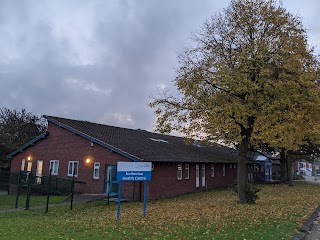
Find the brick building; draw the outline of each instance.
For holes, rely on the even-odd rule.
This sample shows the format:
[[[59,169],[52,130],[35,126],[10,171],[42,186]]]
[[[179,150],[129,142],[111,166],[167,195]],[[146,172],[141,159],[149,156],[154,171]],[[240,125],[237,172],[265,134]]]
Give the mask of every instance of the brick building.
[[[187,145],[183,138],[149,132],[144,130],[136,130],[116,127],[93,123],[50,116],[44,116],[48,122],[48,131],[8,155],[11,160],[11,172],[30,171],[38,176],[48,176],[51,167],[53,176],[70,180],[74,174],[78,181],[83,181],[87,184],[80,184],[75,187],[78,192],[97,194],[101,194],[109,192],[118,193],[118,183],[116,179],[116,166],[118,161],[141,161],[152,162],[152,180],[148,185],[147,199],[155,199],[188,193],[230,186],[236,181],[236,163],[238,154],[236,150],[216,144],[207,146],[196,143]],[[125,182],[122,187],[123,192],[122,196],[130,200],[140,200],[143,187],[140,182]],[[16,186],[11,185],[11,192],[15,191]]]

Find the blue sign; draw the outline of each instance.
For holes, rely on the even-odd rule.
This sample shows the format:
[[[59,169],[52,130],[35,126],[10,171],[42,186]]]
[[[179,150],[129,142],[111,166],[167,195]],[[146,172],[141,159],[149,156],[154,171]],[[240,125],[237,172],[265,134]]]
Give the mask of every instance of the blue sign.
[[[147,181],[151,181],[151,177],[152,163],[150,162],[118,162],[117,165],[117,181],[119,181],[119,188],[118,203],[117,218],[119,221],[120,217],[120,216],[121,195],[122,181],[144,181],[144,203],[143,216],[146,217],[146,211],[147,189]]]
[[[150,162],[118,162],[117,169],[117,181],[151,181],[151,171],[152,163]]]
[[[151,172],[135,172],[131,171],[119,172],[118,170],[117,175],[117,181],[151,181]]]

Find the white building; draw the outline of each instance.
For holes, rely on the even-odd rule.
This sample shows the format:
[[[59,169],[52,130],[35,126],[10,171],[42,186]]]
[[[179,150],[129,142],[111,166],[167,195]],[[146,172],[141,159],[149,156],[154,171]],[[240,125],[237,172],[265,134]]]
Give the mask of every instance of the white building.
[[[312,176],[313,168],[313,164],[305,161],[301,161],[296,163],[297,165],[295,166],[295,170],[297,175],[308,176]]]

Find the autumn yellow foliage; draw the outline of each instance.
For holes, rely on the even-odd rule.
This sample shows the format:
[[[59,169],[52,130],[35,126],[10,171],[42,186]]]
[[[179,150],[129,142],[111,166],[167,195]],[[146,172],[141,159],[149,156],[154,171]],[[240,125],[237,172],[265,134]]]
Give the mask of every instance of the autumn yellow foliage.
[[[274,0],[231,0],[228,7],[213,15],[209,20],[205,22],[199,33],[193,35],[194,44],[179,54],[178,59],[179,65],[174,83],[178,93],[171,94],[164,92],[162,96],[155,97],[150,106],[155,109],[157,129],[162,132],[178,131],[190,138],[200,138],[206,141],[221,141],[238,146],[239,154],[237,170],[238,203],[247,203],[245,189],[247,177],[246,164],[248,149],[261,150],[261,146],[268,146],[280,151],[296,151],[309,140],[319,143],[319,124],[320,120],[318,110],[320,106],[319,69],[319,59],[313,48],[308,45],[307,32],[302,23],[301,19],[284,8],[282,4]]]

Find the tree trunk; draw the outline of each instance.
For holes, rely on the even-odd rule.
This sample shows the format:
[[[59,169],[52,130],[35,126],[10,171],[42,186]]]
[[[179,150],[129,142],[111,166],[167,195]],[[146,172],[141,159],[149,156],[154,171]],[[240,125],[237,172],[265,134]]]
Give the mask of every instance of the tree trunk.
[[[281,183],[285,183],[286,181],[286,155],[284,151],[281,151],[280,154],[280,181]]]
[[[247,174],[246,161],[248,149],[248,142],[247,138],[243,138],[240,145],[239,152],[239,157],[237,169],[237,185],[238,199],[238,203],[242,204],[247,203],[247,199],[246,197],[245,190],[247,178]]]
[[[287,158],[287,171],[289,182],[289,186],[294,186],[293,176],[292,167],[292,158],[291,160],[290,155],[288,155]]]

